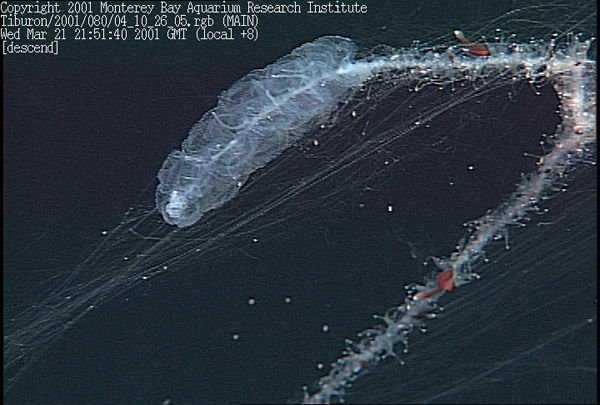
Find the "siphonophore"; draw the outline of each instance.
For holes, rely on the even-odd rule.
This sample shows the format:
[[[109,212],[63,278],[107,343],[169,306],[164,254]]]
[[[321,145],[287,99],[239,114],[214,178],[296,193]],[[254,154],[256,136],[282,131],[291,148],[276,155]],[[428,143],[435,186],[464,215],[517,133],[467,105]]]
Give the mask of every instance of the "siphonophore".
[[[320,374],[298,399],[307,402],[339,401],[347,394],[349,402],[474,402],[455,395],[513,379],[498,372],[518,364],[517,377],[542,375],[540,370],[553,368],[546,357],[534,357],[564,339],[590,327],[595,318],[585,306],[568,321],[557,311],[552,318],[557,326],[526,331],[514,354],[507,349],[470,356],[478,339],[488,343],[519,320],[535,323],[532,314],[569,302],[567,297],[588,297],[589,291],[571,278],[586,278],[584,260],[595,236],[590,204],[594,199],[596,65],[593,40],[582,26],[595,19],[595,5],[574,10],[554,4],[509,11],[488,24],[503,31],[462,29],[475,44],[484,44],[490,56],[480,56],[450,35],[399,48],[356,46],[349,40],[336,36],[309,41],[291,54],[235,83],[191,130],[181,150],[170,153],[160,172],[155,208],[150,207],[152,185],[96,248],[88,253],[74,271],[48,284],[43,298],[9,314],[5,332],[5,370],[15,401],[37,395],[22,387],[47,355],[53,361],[64,361],[81,374],[102,362],[80,354],[69,361],[52,347],[72,347],[96,321],[111,326],[107,335],[97,330],[85,339],[95,344],[111,336],[132,354],[139,353],[142,342],[133,329],[118,336],[119,317],[128,312],[128,301],[139,302],[142,311],[122,324],[156,325],[157,341],[182,348],[183,355],[160,353],[150,346],[155,362],[134,366],[130,375],[114,369],[130,385],[147,387],[146,376],[157,374],[151,397],[178,401],[264,402],[281,400],[292,391],[283,381],[252,398],[270,374],[289,375],[296,387]],[[126,391],[112,380],[106,390],[90,390],[89,398],[126,402],[145,401],[143,394]],[[543,19],[533,39],[512,34],[511,27],[547,14],[565,16],[563,28]],[[263,318],[245,312],[261,308],[261,293],[254,307],[245,304],[254,291],[280,293],[282,309],[270,302],[271,313]],[[347,337],[365,329],[336,356],[340,341],[309,340],[315,326],[330,329]],[[195,315],[179,320],[182,329],[173,328],[165,315],[174,302]],[[218,363],[231,364],[219,372],[193,372],[187,385],[189,357],[213,371]],[[557,363],[563,377],[587,375],[584,359],[577,359],[572,371]],[[313,364],[320,360],[319,370],[293,369],[290,364]],[[184,303],[184,285],[194,286],[191,303]],[[364,317],[394,305],[375,322]],[[558,256],[573,269],[551,267]],[[279,347],[281,340],[294,347],[289,353]],[[527,297],[545,293],[540,300],[527,303]],[[147,297],[134,294],[141,283]],[[412,332],[430,327],[426,336]],[[250,365],[265,362],[255,373]],[[243,308],[228,303],[244,300]],[[82,349],[92,357],[94,348]]]
[[[306,132],[325,118],[340,102],[345,100],[352,89],[367,78],[366,72],[338,74],[338,69],[352,61],[355,45],[345,38],[325,37],[299,47],[289,55],[263,69],[250,73],[221,95],[217,107],[207,113],[191,130],[180,151],[173,151],[167,158],[158,174],[159,184],[156,194],[156,205],[166,222],[183,227],[192,225],[208,210],[219,207],[234,197],[252,172],[260,168],[293,144]]]

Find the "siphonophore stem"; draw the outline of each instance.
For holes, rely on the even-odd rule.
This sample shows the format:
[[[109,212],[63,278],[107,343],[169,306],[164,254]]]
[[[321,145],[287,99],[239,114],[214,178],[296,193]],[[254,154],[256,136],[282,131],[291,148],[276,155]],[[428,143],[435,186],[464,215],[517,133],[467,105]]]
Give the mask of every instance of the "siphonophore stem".
[[[590,154],[595,145],[596,133],[596,63],[587,56],[592,42],[573,38],[565,49],[549,49],[546,56],[540,56],[538,52],[529,53],[518,45],[514,54],[503,55],[492,47],[490,58],[476,62],[477,75],[502,74],[507,80],[536,80],[540,72],[551,81],[560,101],[560,113],[562,121],[552,138],[553,148],[538,160],[538,168],[536,172],[525,175],[515,191],[505,202],[488,214],[473,222],[474,231],[458,244],[457,249],[448,259],[436,259],[440,272],[434,279],[423,285],[412,286],[403,304],[388,310],[384,316],[377,316],[383,322],[378,326],[360,333],[360,340],[350,343],[342,357],[332,364],[330,373],[320,379],[314,392],[305,387],[304,403],[328,403],[342,398],[346,390],[362,373],[366,368],[391,356],[396,356],[395,347],[398,343],[408,346],[408,337],[414,329],[422,326],[425,319],[432,318],[438,308],[438,299],[442,295],[477,278],[474,268],[485,256],[485,250],[492,241],[502,238],[508,227],[521,225],[529,213],[536,210],[539,202],[550,192],[550,188],[564,177],[574,164]],[[441,65],[430,66],[424,62],[425,69],[441,69]],[[459,76],[469,77],[469,72],[458,69]],[[464,69],[469,63],[460,62],[459,66]],[[381,62],[382,66],[393,62]],[[452,65],[444,64],[449,70]]]

